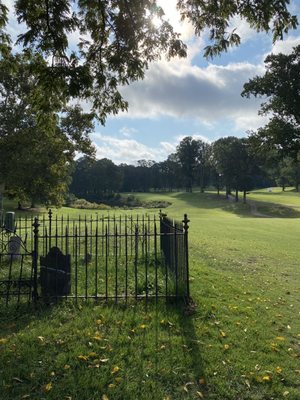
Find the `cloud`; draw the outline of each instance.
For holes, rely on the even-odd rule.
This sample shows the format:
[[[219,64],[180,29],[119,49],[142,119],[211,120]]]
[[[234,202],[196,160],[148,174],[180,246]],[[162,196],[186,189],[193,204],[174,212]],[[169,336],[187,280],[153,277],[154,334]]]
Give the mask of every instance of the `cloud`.
[[[142,159],[161,161],[167,158],[170,153],[170,150],[174,151],[175,148],[171,143],[163,142],[159,148],[153,148],[141,143],[136,140],[130,139],[116,138],[102,134],[98,132],[92,135],[93,140],[96,147],[97,158],[108,158],[114,161],[116,164],[125,163],[133,164]]]
[[[286,38],[287,39],[281,41],[277,41],[272,47],[271,53],[276,54],[280,53],[289,54],[293,51],[293,47],[295,47],[299,45],[300,41],[300,35],[296,36],[290,36]]]
[[[138,130],[134,128],[129,128],[125,126],[123,127],[118,131],[125,137],[129,137],[128,138],[137,133],[138,133]]]
[[[245,99],[240,96],[245,82],[255,75],[261,75],[264,70],[263,65],[255,65],[246,62],[240,63],[232,63],[225,66],[210,64],[205,67],[200,67],[185,61],[167,63],[163,61],[152,65],[146,75],[144,81],[136,82],[129,86],[121,89],[123,96],[130,104],[128,114],[121,113],[119,117],[142,118],[157,118],[164,116],[179,118],[194,118],[211,129],[222,119],[234,121],[246,116],[256,117],[260,102],[256,99]]]

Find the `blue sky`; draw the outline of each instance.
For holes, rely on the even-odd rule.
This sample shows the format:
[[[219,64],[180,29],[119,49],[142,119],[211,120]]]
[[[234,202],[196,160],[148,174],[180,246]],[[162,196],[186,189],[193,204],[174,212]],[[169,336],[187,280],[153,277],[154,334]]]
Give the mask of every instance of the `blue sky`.
[[[208,62],[203,57],[203,49],[207,43],[205,31],[199,39],[194,37],[192,28],[188,23],[180,24],[176,8],[176,0],[157,0],[165,11],[165,18],[169,20],[182,35],[182,39],[188,44],[188,57],[184,59],[174,59],[168,62],[164,59],[152,64],[145,74],[145,79],[121,89],[121,93],[129,103],[129,112],[109,117],[105,127],[97,124],[92,138],[97,150],[97,158],[108,157],[118,164],[122,162],[133,163],[140,159],[165,160],[170,153],[174,152],[181,139],[186,136],[193,136],[210,142],[222,137],[232,135],[240,137],[245,136],[247,131],[256,129],[267,122],[269,118],[259,116],[258,111],[261,99],[245,99],[240,96],[244,83],[254,76],[264,74],[264,59],[268,53],[290,52],[293,46],[300,44],[300,28],[291,32],[284,39],[273,45],[271,37],[266,34],[253,31],[245,22],[238,19],[232,20],[232,26],[236,28],[242,39],[242,45]],[[290,10],[300,18],[300,0],[291,0]],[[9,27],[14,36],[22,28],[14,24]],[[11,5],[13,0],[5,0],[6,5]]]

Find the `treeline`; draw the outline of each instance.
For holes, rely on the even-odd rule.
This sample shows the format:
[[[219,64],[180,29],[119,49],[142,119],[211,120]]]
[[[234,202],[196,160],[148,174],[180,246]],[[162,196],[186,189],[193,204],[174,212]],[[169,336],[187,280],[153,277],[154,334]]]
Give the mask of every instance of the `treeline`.
[[[298,161],[273,150],[262,154],[258,149],[254,134],[247,138],[239,138],[233,137],[222,138],[210,144],[201,140],[190,137],[185,137],[176,148],[176,152],[169,155],[165,161],[157,162],[150,160],[139,160],[136,165],[121,164],[116,166],[110,159],[97,160],[87,157],[81,158],[75,162],[75,166],[72,176],[72,182],[70,186],[70,192],[79,198],[83,198],[89,201],[101,202],[113,197],[115,193],[124,192],[138,192],[184,190],[190,192],[196,185],[203,191],[208,187],[215,187],[218,191],[225,190],[227,195],[233,193],[237,202],[239,192],[244,192],[244,201],[246,201],[246,192],[255,188],[277,185],[281,185],[283,189],[288,185],[292,185],[298,188],[299,174]]]

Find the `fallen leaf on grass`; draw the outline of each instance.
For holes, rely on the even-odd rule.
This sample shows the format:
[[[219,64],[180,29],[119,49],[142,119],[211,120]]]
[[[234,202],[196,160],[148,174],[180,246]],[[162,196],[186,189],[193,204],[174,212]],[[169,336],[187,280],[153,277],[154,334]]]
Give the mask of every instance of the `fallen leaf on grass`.
[[[115,384],[112,384],[112,383],[108,385],[108,389],[109,387],[111,389],[115,387]]]
[[[105,363],[109,361],[109,358],[104,358],[106,359],[100,359],[101,364],[102,363]]]
[[[224,344],[224,350],[228,350],[230,347],[228,344]]]
[[[121,369],[117,366],[116,366],[112,369],[111,373],[114,374],[115,374]]]
[[[78,358],[79,360],[83,361],[87,361],[88,359],[88,357],[83,355],[79,355]]]
[[[276,372],[276,373],[280,374],[282,371],[282,367],[281,369],[278,365],[275,370]]]
[[[15,382],[19,383],[23,383],[23,380],[19,379],[21,378],[14,377],[11,379]]]
[[[205,385],[206,383],[205,378],[200,378],[199,381],[200,386],[201,385]]]
[[[220,332],[220,336],[224,338],[226,337],[226,333],[225,332],[221,330]]]
[[[0,344],[6,344],[8,340],[9,339],[3,338],[0,339]]]
[[[183,386],[183,390],[187,393],[188,393],[188,386],[193,385],[194,385],[194,382],[188,382]]]
[[[38,336],[37,338],[42,342],[46,341],[44,340],[46,339],[42,336]]]
[[[204,399],[204,394],[203,396],[202,392],[198,391],[195,393],[197,394],[199,398]]]
[[[283,341],[286,339],[282,336],[277,336],[276,339],[278,341]]]
[[[270,375],[266,375],[262,377],[262,380],[265,382],[270,382],[272,378],[271,377]]]
[[[289,395],[289,391],[285,391],[284,393],[283,391],[283,396],[286,397]]]
[[[108,396],[105,394],[102,395],[102,400],[109,400]]]
[[[51,382],[49,383],[45,385],[44,385],[43,389],[44,387],[44,391],[48,392],[53,389],[51,388],[53,387]]]

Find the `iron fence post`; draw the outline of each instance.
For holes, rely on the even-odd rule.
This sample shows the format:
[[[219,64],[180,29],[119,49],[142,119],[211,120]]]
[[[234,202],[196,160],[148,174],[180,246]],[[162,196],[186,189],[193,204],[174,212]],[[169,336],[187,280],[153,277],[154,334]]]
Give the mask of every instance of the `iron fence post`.
[[[49,251],[51,248],[51,244],[52,228],[52,211],[50,208],[48,212],[49,222]]]
[[[189,226],[188,224],[190,221],[187,216],[187,214],[184,214],[183,224],[184,232],[184,250],[185,254],[186,280],[186,295],[189,300],[190,296],[189,279],[189,263],[188,244],[188,232]]]
[[[33,260],[32,259],[33,265],[33,291],[32,295],[34,303],[36,303],[38,299],[38,241],[39,227],[40,225],[38,221],[38,217],[34,217],[34,222],[32,225],[34,229],[33,228],[34,238],[34,249],[32,254]]]

